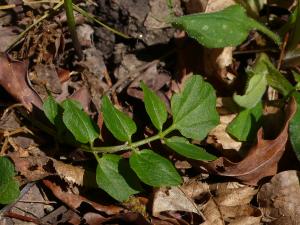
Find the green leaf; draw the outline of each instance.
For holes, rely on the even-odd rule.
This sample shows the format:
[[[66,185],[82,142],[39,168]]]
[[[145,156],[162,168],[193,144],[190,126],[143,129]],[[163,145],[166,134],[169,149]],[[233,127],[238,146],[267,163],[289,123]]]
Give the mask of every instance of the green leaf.
[[[55,125],[55,118],[57,117],[58,113],[58,104],[55,100],[52,95],[49,95],[43,105],[43,110],[46,116],[53,125]]]
[[[297,83],[296,82],[295,88],[297,91],[300,90],[300,74],[293,70],[292,71],[292,72],[294,79]]]
[[[173,126],[180,131],[181,134],[186,137],[198,140],[205,138],[209,131],[216,126],[219,122],[219,116],[216,110],[216,97],[215,92],[212,86],[208,83],[204,81],[200,75],[194,75],[185,81],[183,92],[176,94],[174,94],[171,100],[171,105],[173,116]]]
[[[236,103],[242,107],[247,109],[252,108],[260,101],[266,89],[267,85],[267,83],[266,74],[256,73],[250,78],[245,94],[241,96],[241,95],[234,94],[233,98]]]
[[[137,128],[135,123],[129,116],[122,112],[116,109],[110,101],[108,97],[104,96],[102,99],[102,109],[104,121],[105,125],[108,129],[113,135],[116,138],[121,141],[131,141],[131,136],[136,132]]]
[[[262,115],[263,110],[261,101],[254,108],[250,109],[246,109],[240,112],[228,126],[227,125],[226,132],[228,133],[235,138],[240,141],[248,141],[255,137],[255,135],[260,125],[259,121]]]
[[[272,87],[278,91],[285,96],[289,95],[294,89],[292,85],[290,83],[275,67],[270,61],[268,57],[265,53],[262,53],[258,58],[255,63],[255,64],[252,69],[248,71],[248,73],[266,75],[267,83]]]
[[[8,204],[12,202],[20,195],[19,186],[17,182],[14,178],[15,174],[14,166],[13,164],[8,158],[4,157],[0,157],[0,169],[1,173],[0,186],[0,204]]]
[[[200,13],[182,16],[181,17],[173,18],[171,22],[174,27],[182,29],[186,31],[190,37],[194,38],[200,43],[205,46],[209,48],[220,48],[228,46],[236,46],[243,42],[247,37],[250,30],[256,29],[264,33],[274,40],[278,44],[280,44],[280,38],[274,33],[261,24],[246,15],[244,8],[239,5],[233,5],[221,11],[210,13]]]
[[[99,160],[96,172],[96,180],[99,187],[105,191],[111,196],[115,199],[119,201],[124,201],[128,199],[132,195],[138,193],[142,190],[139,180],[136,175],[129,166],[128,161],[117,155],[108,154],[105,155]]]
[[[267,79],[268,85],[269,85],[281,93],[282,95],[287,96],[293,91],[294,91],[294,87],[291,84],[275,67],[270,61],[267,55],[263,53],[262,53],[258,61],[259,64],[261,62],[265,64],[267,72]]]
[[[206,150],[202,148],[192,144],[186,139],[182,137],[179,137],[175,136],[164,140],[166,144],[166,145],[179,154],[184,156],[187,158],[198,160],[208,161],[218,159],[215,156],[205,151]]]
[[[145,183],[151,186],[157,187],[164,186],[175,186],[181,184],[182,180],[180,176],[170,161],[156,153],[150,150],[141,150],[143,151],[133,152],[133,153],[129,160],[130,166],[141,180]]]
[[[297,6],[291,16],[295,18],[295,23],[293,24],[294,26],[290,33],[289,37],[288,46],[287,44],[287,49],[290,50],[296,49],[298,44],[299,44],[300,40],[300,7],[300,3],[299,0]]]
[[[167,110],[164,102],[152,91],[143,83],[141,83],[141,85],[144,95],[144,102],[146,110],[153,124],[157,129],[161,131],[164,123],[166,122],[167,118]]]
[[[63,103],[64,112],[63,115],[63,121],[66,126],[68,129],[74,136],[76,140],[82,143],[88,143],[88,142],[92,144],[96,138],[98,138],[99,134],[97,126],[96,126],[92,120],[88,115],[88,114],[83,111],[78,107],[78,103],[73,100],[65,100]]]
[[[293,118],[290,123],[289,128],[289,136],[292,147],[299,161],[300,161],[300,93],[296,92],[294,92],[293,95],[296,101],[297,105],[297,110]]]

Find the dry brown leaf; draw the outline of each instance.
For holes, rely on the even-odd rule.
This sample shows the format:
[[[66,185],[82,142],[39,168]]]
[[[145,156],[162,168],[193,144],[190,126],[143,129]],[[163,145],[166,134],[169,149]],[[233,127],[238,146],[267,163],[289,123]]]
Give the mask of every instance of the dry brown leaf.
[[[200,214],[200,212],[197,205],[194,203],[193,199],[189,198],[179,187],[173,187],[168,190],[164,188],[160,188],[155,194],[154,200],[153,201],[153,205],[152,212],[154,216],[159,217],[161,212],[168,211],[180,211],[191,212]]]
[[[108,215],[113,215],[121,212],[123,209],[120,207],[112,205],[108,206],[97,203],[89,200],[82,196],[77,195],[73,193],[63,191],[61,187],[55,184],[49,180],[45,179],[43,182],[52,192],[55,196],[67,205],[72,209],[75,210],[84,202],[90,205],[95,209],[100,212],[104,212]]]
[[[193,181],[178,187],[171,187],[170,189],[162,188],[158,189],[155,194],[153,201],[152,212],[154,216],[159,217],[160,213],[167,211],[179,211],[192,212],[201,215],[198,205],[193,201],[198,198],[202,195],[207,194],[209,190],[209,186],[205,183]]]
[[[248,225],[260,224],[261,217],[262,215],[259,209],[251,206],[250,203],[257,191],[253,187],[249,187],[245,185],[240,184],[236,182],[229,182],[227,183],[218,183],[210,185],[210,190],[213,195],[204,207],[203,209],[203,213],[206,219],[203,225],[226,224],[234,225],[243,224],[250,224]]]
[[[35,156],[31,155],[27,157],[21,157],[19,152],[13,152],[8,154],[13,161],[15,165],[16,171],[20,173],[25,179],[25,182],[28,182],[40,180],[50,175],[57,175],[67,182],[72,184],[83,185],[84,183],[84,176],[93,176],[86,172],[83,168],[69,164],[64,163],[47,156],[39,155]],[[87,185],[93,186],[93,184],[84,184]]]
[[[143,99],[143,93],[140,89],[140,85],[142,81],[151,89],[154,91],[159,91],[162,87],[170,82],[170,77],[167,73],[163,72],[160,72],[157,68],[158,64],[153,64],[148,67],[148,68],[141,72],[141,76],[140,74],[129,86],[127,90],[127,93],[131,96],[135,97],[136,98]]]
[[[208,199],[209,193],[209,186],[205,183],[192,179],[192,180],[184,184],[180,187],[172,187],[169,189],[165,188],[161,188],[157,190],[154,196],[153,202],[152,211],[153,216],[159,218],[164,221],[167,221],[173,224],[199,224],[199,222],[203,221],[203,215],[201,211],[202,204],[196,203],[195,200],[204,203]]]
[[[243,142],[239,142],[230,137],[230,136],[226,131],[226,129],[229,123],[235,118],[236,114],[230,114],[228,115],[221,115],[220,118],[220,122],[208,135],[208,143],[213,145],[220,150],[231,150],[233,149],[237,151],[241,148]]]
[[[33,85],[35,90],[39,93],[39,95],[43,94],[47,97],[48,93],[46,92],[45,87],[52,93],[56,94],[60,94],[62,91],[61,83],[56,69],[54,64],[45,65],[41,64],[37,64],[34,68],[34,72],[30,73],[30,79]]]
[[[209,170],[219,175],[223,176],[227,176],[236,178],[242,181],[247,184],[256,185],[258,181],[265,177],[274,175],[277,171],[278,162],[282,156],[284,152],[286,143],[288,138],[288,128],[289,122],[292,118],[296,110],[296,104],[294,99],[292,98],[287,107],[286,119],[284,127],[281,132],[276,139],[272,140],[264,140],[262,136],[262,128],[258,131],[257,138],[258,142],[249,151],[248,155],[241,161],[237,163],[232,162],[226,158],[222,157],[212,162],[203,164]]]
[[[0,24],[0,34],[1,32],[0,39],[0,52],[2,52],[6,51],[11,44],[15,41],[18,35],[17,33],[19,29],[16,27],[11,26],[7,27],[5,27]],[[1,15],[1,19],[2,21],[2,17]]]
[[[27,110],[32,111],[32,104],[39,108],[43,107],[42,106],[42,102],[40,98],[35,91],[32,90],[28,84],[27,79],[27,63],[13,60],[7,55],[0,53],[0,85],[10,94],[19,101],[25,106]]]
[[[219,183],[212,185],[210,185],[210,190],[215,193],[214,198],[218,205],[225,206],[237,206],[249,204],[253,197],[257,192],[258,191],[253,188],[255,187],[250,187],[246,185],[240,184],[236,182],[229,182],[225,183]]]
[[[227,225],[257,225],[261,224],[261,220],[262,214],[260,210],[256,208],[249,205],[243,205],[239,206],[219,206],[220,211],[222,212],[223,218],[225,220]]]
[[[258,194],[258,201],[259,205],[264,213],[265,220],[270,222],[271,221],[273,222],[269,224],[278,224],[291,225],[300,224],[300,188],[299,181],[300,172],[293,170],[291,171],[285,171],[275,175],[270,182],[263,185],[260,190]]]
[[[205,218],[205,222],[200,225],[225,225],[225,222],[223,221],[222,214],[217,204],[212,197],[205,205],[202,210]]]
[[[255,187],[251,187],[235,182],[229,182],[227,183],[219,183],[210,185],[210,189],[212,193],[214,193],[213,199],[218,208],[222,214],[222,217],[226,224],[234,225],[238,225],[249,224],[249,225],[260,224],[262,214],[260,210],[250,205],[250,202],[258,191],[253,188]]]

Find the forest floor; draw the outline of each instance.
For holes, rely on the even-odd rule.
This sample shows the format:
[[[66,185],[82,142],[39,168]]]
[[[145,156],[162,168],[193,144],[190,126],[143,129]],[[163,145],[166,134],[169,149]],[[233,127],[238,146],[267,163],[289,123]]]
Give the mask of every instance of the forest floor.
[[[289,124],[295,114],[297,102],[268,86],[261,100],[263,112],[258,126],[252,124],[255,115],[249,111],[250,128],[243,126],[235,137],[228,132],[227,126],[241,113],[241,108],[232,100],[235,93],[242,95],[247,87],[247,71],[255,66],[255,62],[262,54],[266,54],[277,70],[283,74],[293,87],[297,87],[299,80],[292,72],[299,73],[299,53],[287,57],[285,45],[288,41],[288,35],[283,36],[283,45],[278,46],[259,32],[251,31],[246,41],[236,47],[206,48],[187,36],[185,32],[174,28],[167,22],[171,11],[166,0],[101,0],[73,1],[78,6],[114,30],[109,30],[81,13],[75,12],[75,20],[81,55],[75,50],[67,24],[67,18],[62,4],[55,10],[59,1],[5,0],[0,2],[0,156],[7,156],[14,165],[21,193],[15,200],[5,205],[0,205],[0,224],[135,224],[139,225],[148,224],[166,225],[175,224],[231,225],[282,224],[300,224],[300,206],[299,163],[290,139]],[[50,94],[58,103],[70,98],[79,101],[84,111],[90,116],[101,131],[101,141],[106,147],[122,144],[112,136],[103,121],[103,115],[101,111],[102,97],[107,94],[115,106],[134,120],[137,125],[137,132],[132,136],[135,141],[151,136],[157,132],[145,110],[143,92],[140,87],[141,81],[155,92],[166,105],[169,115],[166,124],[171,124],[171,96],[182,91],[185,81],[195,73],[213,86],[216,94],[216,108],[221,121],[202,141],[191,141],[218,158],[213,162],[204,162],[183,157],[167,149],[159,140],[143,146],[152,149],[171,161],[183,180],[181,186],[165,187],[152,187],[142,183],[143,191],[122,202],[117,201],[97,186],[95,176],[97,162],[93,155],[76,146],[61,142],[47,132],[47,127],[52,125],[43,114],[43,104]],[[247,9],[249,15],[277,31],[285,24],[296,5],[295,1],[268,1],[258,0]],[[208,13],[221,10],[236,3],[232,0],[213,1],[209,0],[191,0],[187,1],[173,0],[173,14],[177,16],[200,12]],[[130,150],[117,154],[126,159],[131,156]],[[32,28],[24,32],[32,24]],[[271,17],[273,22],[268,23]]]

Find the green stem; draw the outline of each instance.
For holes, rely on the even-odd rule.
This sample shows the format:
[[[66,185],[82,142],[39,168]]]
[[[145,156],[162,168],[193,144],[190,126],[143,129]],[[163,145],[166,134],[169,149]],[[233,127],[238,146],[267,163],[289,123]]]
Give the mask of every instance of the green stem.
[[[72,0],[64,0],[64,5],[66,13],[68,26],[71,36],[72,41],[77,55],[80,61],[83,57],[83,55],[81,47],[77,36],[75,19],[74,16],[73,5]]]
[[[108,146],[94,147],[90,148],[90,146],[82,145],[81,148],[82,150],[87,152],[91,152],[95,154],[96,152],[107,153],[113,153],[115,152],[127,150],[139,147],[140,146],[147,144],[153,141],[161,139],[162,140],[165,136],[171,132],[176,129],[174,125],[172,125],[164,131],[157,134],[151,137],[149,137],[139,141],[131,143],[132,144],[126,144],[115,146]]]

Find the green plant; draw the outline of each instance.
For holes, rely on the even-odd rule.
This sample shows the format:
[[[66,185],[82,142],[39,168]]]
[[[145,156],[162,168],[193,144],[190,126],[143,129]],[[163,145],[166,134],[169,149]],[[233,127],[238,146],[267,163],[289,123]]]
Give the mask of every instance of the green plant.
[[[141,85],[144,95],[145,108],[152,123],[158,132],[154,135],[141,140],[134,140],[133,136],[137,130],[135,122],[127,115],[114,107],[107,96],[103,97],[101,106],[104,122],[107,128],[116,139],[124,143],[117,146],[104,146],[100,141],[100,130],[94,122],[83,110],[78,102],[71,100],[66,100],[61,103],[57,103],[52,96],[48,97],[43,106],[45,115],[53,125],[57,132],[49,131],[60,142],[78,146],[84,151],[92,153],[97,161],[96,180],[99,187],[117,200],[124,201],[131,195],[141,192],[142,188],[141,182],[154,187],[178,185],[182,182],[182,178],[169,160],[156,153],[158,149],[152,150],[144,146],[154,141],[160,141],[165,146],[183,156],[195,160],[202,160],[206,161],[215,160],[215,156],[210,154],[199,146],[191,144],[190,139],[201,141],[205,138],[209,131],[219,123],[219,116],[215,108],[216,98],[213,88],[198,75],[192,75],[185,83],[183,90],[173,96],[171,102],[172,122],[169,128],[165,126],[168,116],[165,104],[160,98],[143,83]],[[253,139],[259,126],[262,113],[262,98],[267,86],[271,86],[284,96],[283,100],[294,95],[299,106],[300,104],[299,95],[293,86],[273,65],[265,54],[261,54],[253,67],[247,70],[248,81],[244,95],[233,95],[234,100],[240,107],[240,114],[228,125],[227,132],[240,141],[248,141]],[[251,29],[256,29],[266,34],[279,45],[281,39],[275,34],[259,23],[247,16],[244,9],[237,4],[221,11],[213,13],[189,15],[171,19],[172,26],[185,30],[188,34],[206,47],[214,48],[218,47],[235,46],[243,42]],[[300,122],[299,109],[290,126],[291,142],[299,159],[300,139],[298,126]],[[73,14],[72,1],[65,1],[66,10]],[[124,159],[118,154],[122,151],[130,151],[130,159]],[[9,168],[6,174],[9,178],[7,183],[15,185],[12,178],[13,174]],[[6,165],[7,161],[2,159],[0,165]],[[176,136],[173,131],[177,131],[183,136]],[[73,19],[69,27],[75,28]],[[77,6],[73,5],[75,10],[81,12]]]
[[[244,8],[237,4],[229,7],[221,11],[210,13],[200,13],[188,15],[180,17],[175,17],[171,20],[172,26],[185,30],[189,36],[195,39],[200,43],[209,48],[220,48],[230,46],[234,46],[238,45],[244,41],[247,37],[250,30],[255,29],[261,31],[272,39],[278,44],[280,44],[280,39],[277,35],[261,24],[255,20],[247,16]]]
[[[10,203],[16,199],[20,194],[18,182],[14,179],[15,173],[14,165],[13,164],[8,158],[4,157],[0,157],[0,169],[1,173],[0,186],[0,204],[6,204]]]
[[[211,129],[217,125],[219,121],[219,117],[215,107],[216,97],[212,86],[206,82],[198,75],[194,75],[185,81],[184,89],[179,93],[173,96],[171,102],[171,106],[173,117],[173,123],[168,127],[164,129],[164,125],[167,119],[167,112],[165,104],[157,95],[144,84],[140,84],[144,94],[144,102],[146,110],[154,126],[159,131],[156,135],[137,141],[132,141],[132,136],[137,130],[136,124],[129,116],[115,108],[107,96],[103,96],[101,108],[105,125],[116,139],[125,143],[118,146],[94,146],[94,142],[99,137],[100,133],[97,127],[88,115],[84,112],[79,104],[73,100],[65,100],[60,104],[56,102],[52,96],[48,97],[44,104],[44,110],[45,114],[51,123],[56,127],[58,135],[65,134],[66,130],[70,131],[76,141],[84,151],[93,153],[98,163],[96,174],[96,179],[99,186],[114,198],[120,201],[124,201],[131,195],[142,191],[140,180],[146,184],[154,187],[179,185],[183,180],[170,161],[152,150],[142,148],[146,144],[158,140],[176,152],[188,158],[199,160],[214,160],[216,157],[208,153],[202,148],[192,144],[185,138],[189,138],[201,141]],[[125,150],[131,151],[131,155],[129,161],[114,153]],[[184,137],[178,137],[171,135],[174,130],[178,130]],[[62,140],[59,136],[57,140]]]

